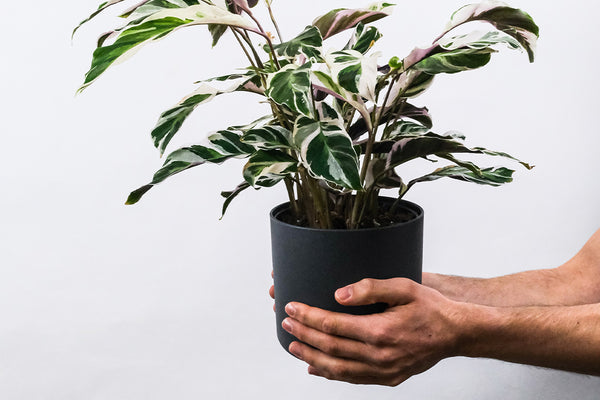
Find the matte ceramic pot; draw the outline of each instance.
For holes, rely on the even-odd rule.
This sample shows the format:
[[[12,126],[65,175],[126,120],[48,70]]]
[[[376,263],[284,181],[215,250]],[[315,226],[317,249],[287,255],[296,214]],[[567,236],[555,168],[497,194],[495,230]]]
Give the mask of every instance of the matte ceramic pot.
[[[289,203],[285,203],[274,208],[270,213],[277,330],[278,339],[285,350],[296,339],[282,328],[282,321],[286,318],[285,305],[291,301],[300,302],[313,306],[333,311],[355,314],[369,314],[383,311],[386,305],[378,304],[369,306],[353,307],[342,306],[335,301],[334,294],[337,289],[365,278],[384,279],[399,277],[408,278],[420,283],[422,272],[423,223],[424,214],[422,208],[415,204],[407,201],[402,201],[400,207],[413,214],[414,218],[406,222],[379,228],[351,230],[329,230],[300,227],[283,222],[280,217],[289,211]],[[380,202],[392,202],[396,199],[380,198]]]

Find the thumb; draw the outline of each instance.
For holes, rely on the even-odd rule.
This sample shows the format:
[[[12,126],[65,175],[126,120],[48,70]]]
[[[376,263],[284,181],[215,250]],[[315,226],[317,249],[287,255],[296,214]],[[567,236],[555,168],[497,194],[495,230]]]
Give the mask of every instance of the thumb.
[[[353,306],[368,305],[378,303],[385,303],[389,306],[396,306],[408,304],[415,300],[416,292],[419,286],[416,282],[405,278],[394,278],[385,280],[368,279],[364,279],[358,282],[339,289],[335,293],[336,301],[342,305],[349,306]]]

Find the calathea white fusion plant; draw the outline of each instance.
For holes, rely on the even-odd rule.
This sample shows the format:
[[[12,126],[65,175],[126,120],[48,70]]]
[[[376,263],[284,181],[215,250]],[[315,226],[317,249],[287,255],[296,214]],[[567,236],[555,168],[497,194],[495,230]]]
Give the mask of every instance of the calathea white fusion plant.
[[[467,5],[455,12],[443,32],[426,48],[416,48],[404,58],[394,57],[383,65],[378,64],[379,54],[371,50],[382,35],[372,23],[391,14],[393,5],[381,2],[359,9],[336,9],[317,18],[298,35],[290,40],[283,39],[272,11],[272,0],[263,1],[279,38],[267,32],[252,10],[259,0],[146,0],[137,3],[122,15],[124,24],[101,36],[81,90],[90,85],[112,65],[144,45],[158,40],[181,28],[205,24],[212,35],[214,47],[225,33],[233,35],[249,62],[238,72],[198,82],[196,90],[161,115],[151,134],[156,147],[163,153],[188,116],[199,106],[221,95],[237,92],[253,92],[259,101],[270,103],[271,113],[245,126],[232,126],[207,136],[209,145],[195,145],[172,151],[151,182],[130,194],[127,203],[134,204],[151,188],[177,173],[207,163],[222,163],[233,158],[247,158],[243,171],[244,181],[232,191],[221,193],[226,198],[223,213],[239,193],[249,188],[271,187],[281,182],[287,187],[294,223],[311,227],[356,229],[384,224],[393,210],[380,210],[377,199],[381,189],[398,188],[400,199],[414,184],[444,177],[495,186],[510,182],[514,171],[504,167],[481,168],[472,162],[458,158],[457,154],[483,154],[508,158],[530,167],[507,154],[463,145],[463,136],[456,134],[441,135],[432,132],[432,121],[427,108],[415,106],[409,100],[428,89],[436,74],[452,74],[485,66],[499,46],[525,50],[532,62],[539,29],[527,13],[496,1]],[[418,158],[434,161],[443,160],[449,164],[423,176],[405,182],[395,171],[396,167]],[[489,30],[452,36],[454,28],[473,21],[488,22]],[[339,34],[346,34],[349,42],[339,50],[325,51],[324,40]],[[109,0],[77,27],[114,5],[128,0]],[[299,6],[299,2],[288,2],[286,8]]]

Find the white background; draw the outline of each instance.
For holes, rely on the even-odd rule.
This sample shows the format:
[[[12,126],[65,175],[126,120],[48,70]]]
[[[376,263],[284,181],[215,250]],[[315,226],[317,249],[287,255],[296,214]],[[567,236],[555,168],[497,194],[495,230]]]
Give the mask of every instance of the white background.
[[[0,398],[4,400],[307,399],[598,399],[600,379],[486,360],[450,359],[396,388],[360,387],[308,377],[304,365],[286,354],[277,344],[268,288],[270,284],[270,247],[267,212],[286,198],[281,188],[246,193],[233,203],[224,221],[219,221],[221,202],[219,191],[235,187],[241,180],[241,163],[200,167],[176,177],[149,192],[138,206],[123,206],[128,192],[147,182],[161,163],[148,135],[159,114],[193,89],[193,81],[223,74],[244,63],[230,37],[212,51],[205,28],[184,30],[139,52],[133,59],[112,69],[81,96],[73,96],[89,65],[96,35],[116,25],[109,16],[85,27],[71,45],[71,28],[98,6],[97,0],[39,1],[4,3],[1,43],[0,81],[2,154],[0,167]],[[426,209],[425,270],[484,277],[561,264],[574,254],[600,225],[598,97],[598,5],[594,2],[519,0],[510,3],[531,13],[542,28],[537,61],[529,65],[524,54],[503,51],[483,70],[438,78],[429,94],[414,101],[431,109],[439,133],[455,128],[466,134],[469,144],[507,151],[537,165],[531,173],[519,168],[513,184],[498,189],[441,181],[415,188],[408,198]],[[415,45],[424,45],[437,36],[453,11],[465,3],[461,0],[425,0],[400,3],[393,16],[380,25],[385,37],[378,46],[386,58],[404,55]],[[208,132],[261,115],[253,96],[231,95],[197,110],[172,147],[201,141]],[[359,7],[367,3],[357,0],[301,1],[276,0],[274,4],[286,37],[291,38],[316,16],[338,6]]]

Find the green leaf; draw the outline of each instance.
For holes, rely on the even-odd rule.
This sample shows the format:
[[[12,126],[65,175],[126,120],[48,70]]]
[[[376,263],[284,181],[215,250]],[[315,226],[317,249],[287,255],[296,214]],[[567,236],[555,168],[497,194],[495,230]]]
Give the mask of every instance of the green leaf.
[[[324,15],[319,17],[313,21],[312,25],[318,28],[323,38],[326,39],[334,35],[356,26],[360,23],[367,24],[378,20],[391,14],[393,6],[393,4],[383,2],[379,2],[373,4],[366,8],[358,9],[349,9],[341,8],[333,10]]]
[[[267,86],[266,95],[278,104],[287,106],[290,110],[306,116],[312,116],[311,103],[311,89],[310,74],[311,62],[299,67],[293,64],[289,64],[276,73],[269,75]]]
[[[222,210],[222,214],[221,219],[223,218],[231,202],[243,191],[251,187],[251,185],[246,182],[244,182],[239,185],[232,191],[225,191],[220,194],[225,198],[225,201]]]
[[[362,190],[359,174],[358,157],[353,147],[352,142],[349,136],[340,125],[327,121],[317,121],[304,117],[299,117],[295,124],[293,135],[295,145],[300,151],[302,163],[313,176],[348,189]]]
[[[344,50],[354,50],[359,52],[362,54],[366,54],[373,46],[383,35],[379,31],[376,27],[372,26],[367,27],[363,24],[359,23],[356,28],[350,40],[346,46],[345,46]]]
[[[292,40],[273,46],[279,56],[283,56],[293,58],[302,54],[310,58],[321,59],[321,48],[323,44],[323,40],[319,31],[315,26],[309,26],[299,35]]]
[[[252,155],[244,168],[243,174],[247,183],[254,187],[258,186],[265,187],[271,187],[278,183],[292,173],[297,171],[298,161],[286,153],[276,150],[259,150]]]
[[[325,58],[334,80],[339,86],[352,93],[357,94],[371,101],[375,102],[375,89],[377,81],[378,71],[377,59],[378,54],[366,58],[362,53],[354,50],[346,50],[344,51],[337,51],[327,54]]]
[[[265,150],[287,148],[292,148],[292,134],[288,129],[275,125],[269,125],[249,130],[242,137],[242,142],[253,146],[257,148]]]
[[[156,125],[151,132],[151,136],[154,142],[155,147],[159,149],[162,155],[173,137],[178,132],[185,121],[188,117],[198,106],[209,102],[219,95],[239,91],[244,91],[246,86],[253,78],[246,75],[231,75],[229,76],[216,78],[201,83],[199,87],[192,93],[184,98],[173,107],[162,113]],[[214,80],[225,81],[230,79],[238,81],[226,89],[220,90],[206,83]]]
[[[203,3],[183,8],[166,9],[153,14],[137,25],[132,26],[119,33],[114,43],[104,46],[105,38],[101,41],[101,45],[94,51],[91,68],[86,75],[84,83],[79,91],[83,90],[92,83],[112,65],[123,59],[144,44],[163,38],[178,28],[196,25],[219,24],[234,26],[244,29],[256,31],[252,23],[239,15],[234,14],[213,5]]]
[[[186,170],[208,162],[218,164],[232,157],[229,155],[224,155],[213,149],[204,146],[196,145],[189,147],[183,148],[175,151],[168,156],[162,168],[157,171],[154,176],[152,181],[148,184],[141,187],[130,194],[126,202],[127,206],[137,203],[145,193],[158,184],[170,177]]]

